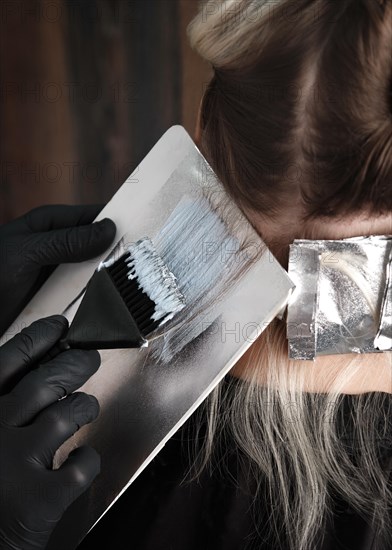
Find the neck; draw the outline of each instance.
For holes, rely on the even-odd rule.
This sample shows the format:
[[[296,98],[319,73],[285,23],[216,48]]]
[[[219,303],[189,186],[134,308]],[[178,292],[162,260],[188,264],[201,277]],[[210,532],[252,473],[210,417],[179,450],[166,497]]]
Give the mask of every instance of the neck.
[[[299,361],[289,360],[287,355],[279,357],[275,363],[282,372],[282,376],[286,375],[297,381],[298,390],[315,393],[325,393],[334,392],[346,394],[357,394],[369,392],[383,392],[392,393],[392,352],[387,352],[368,354],[354,354],[336,355],[316,357],[315,361]],[[266,350],[265,342],[262,334],[259,339],[237,363],[230,374],[243,380],[254,381],[261,385],[270,384],[270,377],[267,369],[270,368],[271,350]],[[274,376],[275,381],[280,378]]]

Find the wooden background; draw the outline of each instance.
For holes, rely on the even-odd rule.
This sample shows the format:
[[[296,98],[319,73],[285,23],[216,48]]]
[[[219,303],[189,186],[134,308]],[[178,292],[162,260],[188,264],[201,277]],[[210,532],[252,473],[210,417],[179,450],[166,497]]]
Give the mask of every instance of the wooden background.
[[[56,203],[97,203],[107,201],[159,138],[171,125],[180,123],[193,135],[198,106],[206,83],[210,77],[210,68],[188,47],[186,27],[198,9],[198,0],[0,0],[0,143],[1,191],[0,224],[5,222],[41,204]]]

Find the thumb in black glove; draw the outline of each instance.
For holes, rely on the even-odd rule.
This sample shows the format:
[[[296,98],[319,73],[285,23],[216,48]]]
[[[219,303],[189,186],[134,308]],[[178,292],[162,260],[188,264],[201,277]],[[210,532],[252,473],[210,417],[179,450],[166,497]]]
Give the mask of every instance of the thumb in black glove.
[[[21,339],[19,335],[0,348],[0,373],[10,360],[13,366],[8,369],[7,385],[13,379],[22,378],[10,392],[0,397],[0,547],[4,550],[43,550],[46,546],[52,531],[65,510],[81,493],[85,491],[99,472],[101,459],[91,447],[81,447],[72,452],[66,462],[57,470],[52,470],[53,455],[60,445],[77,431],[81,426],[94,420],[98,416],[99,408],[96,398],[83,393],[71,393],[85,382],[99,367],[100,359],[97,351],[70,350],[60,354],[56,358],[23,376],[27,367],[31,369],[39,356],[46,353],[52,344],[56,334],[59,339],[67,328],[67,321],[59,315],[31,324],[29,336]],[[45,344],[42,335],[45,331],[38,325],[45,325],[48,336]]]
[[[33,296],[58,264],[63,263],[85,261],[103,253],[113,241],[116,230],[114,222],[108,218],[96,223],[91,223],[102,209],[102,205],[78,206],[57,205],[40,207],[11,222],[0,227],[0,300],[1,306],[0,335],[4,332]]]

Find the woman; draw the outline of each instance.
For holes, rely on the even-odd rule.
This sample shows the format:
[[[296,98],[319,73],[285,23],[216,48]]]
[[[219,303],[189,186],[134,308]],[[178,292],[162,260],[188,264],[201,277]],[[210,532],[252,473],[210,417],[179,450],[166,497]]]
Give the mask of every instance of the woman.
[[[313,363],[288,360],[284,321],[274,321],[207,402],[205,409],[182,430],[184,445],[175,437],[147,471],[139,478],[106,521],[102,522],[80,548],[101,540],[109,524],[120,532],[113,547],[113,527],[110,531],[111,548],[223,550],[252,548],[304,550],[392,548],[390,510],[392,498],[389,470],[392,465],[392,365],[390,353],[320,357]],[[392,2],[371,0],[321,0],[273,1],[230,0],[206,2],[188,29],[192,45],[215,69],[202,101],[197,138],[200,148],[228,190],[282,264],[287,268],[288,246],[295,238],[338,239],[357,235],[392,234]],[[179,486],[190,464],[187,447],[196,447],[196,478]],[[129,543],[119,547],[124,520]]]

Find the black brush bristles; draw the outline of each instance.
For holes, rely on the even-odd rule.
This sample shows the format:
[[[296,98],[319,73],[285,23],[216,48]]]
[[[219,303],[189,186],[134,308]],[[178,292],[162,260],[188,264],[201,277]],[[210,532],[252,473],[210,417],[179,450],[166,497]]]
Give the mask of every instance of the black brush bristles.
[[[138,326],[141,333],[145,337],[156,329],[160,325],[160,320],[154,320],[152,317],[154,313],[156,305],[140,287],[137,278],[129,279],[128,274],[129,268],[125,260],[132,258],[129,253],[120,258],[113,264],[106,268],[112,280],[114,285],[119,293]]]
[[[176,279],[157,252],[150,238],[145,238],[128,247],[127,252],[114,262],[110,261],[102,264],[106,270],[129,312],[132,316],[142,335],[146,337],[158,327],[166,322],[185,306],[185,300],[177,285]]]

